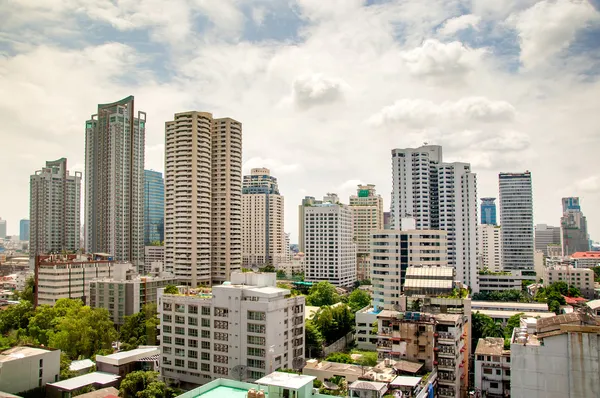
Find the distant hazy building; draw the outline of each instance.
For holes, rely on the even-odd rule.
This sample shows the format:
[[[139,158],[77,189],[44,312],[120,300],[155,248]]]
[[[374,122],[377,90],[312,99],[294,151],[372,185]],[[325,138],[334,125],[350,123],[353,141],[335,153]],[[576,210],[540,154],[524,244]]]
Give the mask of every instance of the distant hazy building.
[[[538,250],[543,252],[545,256],[548,256],[548,246],[558,245],[559,247],[561,244],[561,228],[557,227],[549,226],[545,224],[537,224],[535,227],[534,246],[535,250]]]
[[[19,239],[22,241],[29,241],[30,237],[30,220],[26,219],[22,219],[21,221],[20,219],[20,230]]]
[[[241,224],[242,192],[242,123],[230,118],[213,118],[212,113],[192,111],[174,114],[174,120],[165,123],[165,267],[167,271],[190,281],[192,286],[218,284],[228,280],[232,271],[240,269],[242,256]]]
[[[70,252],[74,253],[80,251],[80,212],[81,190],[81,172],[76,172],[72,176],[67,169],[67,161],[64,157],[55,161],[48,161],[43,169],[30,176],[30,256],[54,253]]]
[[[144,243],[146,246],[153,242],[164,242],[164,181],[161,173],[151,170],[144,170]]]
[[[391,213],[389,212],[384,212],[383,215],[383,229],[391,229],[390,225],[391,219]]]
[[[582,213],[578,197],[570,197],[562,199],[563,216],[561,218],[563,256],[569,256],[573,253],[578,252],[584,252],[590,250],[590,242],[587,227],[587,222],[586,217]]]
[[[376,195],[375,185],[369,184],[367,185],[358,185],[357,194],[350,196],[350,209],[352,210],[353,222],[353,238],[357,248],[357,276],[359,280],[370,279],[370,253],[371,231],[375,230],[379,230],[383,228],[383,200],[380,195]]]
[[[532,187],[531,173],[527,171],[523,173],[500,173],[499,177],[501,233],[502,239],[502,253],[503,269],[507,271],[514,270],[534,270],[534,249]]]
[[[496,212],[496,206],[495,202],[496,198],[487,197],[489,198],[481,198],[482,203],[481,204],[481,224],[497,225]]]
[[[543,275],[543,280],[545,285],[557,282],[565,282],[568,286],[573,286],[580,290],[582,296],[588,299],[593,299],[595,294],[594,285],[594,271],[588,268],[575,268],[570,265],[552,265],[544,268]]]
[[[134,111],[134,97],[130,96],[116,102],[107,104],[99,104],[97,112],[86,123],[85,211],[86,239],[85,248],[88,253],[108,253],[120,261],[129,261],[137,267],[143,267],[144,244],[144,159],[146,112]]]
[[[7,234],[7,221],[0,218],[0,238],[2,239],[6,238]]]
[[[270,170],[266,168],[253,168],[250,175],[244,175],[242,189],[242,263],[244,267],[271,265],[286,261],[286,249],[284,225],[284,197],[280,195],[276,178],[270,175]]]
[[[164,261],[165,261],[164,257],[165,247],[163,246],[154,246],[145,246],[145,256],[144,258],[145,262],[145,266],[144,273],[148,274],[151,273],[162,272],[165,270]]]
[[[481,224],[479,227],[479,253],[481,260],[480,269],[486,269],[493,272],[498,272],[502,271],[502,256],[501,233],[501,227],[494,224]]]

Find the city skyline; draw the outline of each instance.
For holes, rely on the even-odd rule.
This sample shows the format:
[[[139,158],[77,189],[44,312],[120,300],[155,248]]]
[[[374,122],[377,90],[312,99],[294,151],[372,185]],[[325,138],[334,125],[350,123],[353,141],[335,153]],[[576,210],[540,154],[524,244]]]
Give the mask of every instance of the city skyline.
[[[600,176],[595,168],[598,137],[594,100],[600,87],[594,62],[597,8],[589,2],[568,1],[481,2],[466,2],[459,10],[453,2],[436,1],[424,8],[417,0],[398,2],[323,2],[303,1],[240,4],[226,1],[222,6],[193,8],[190,2],[178,1],[164,14],[154,8],[109,4],[107,11],[92,3],[71,2],[52,9],[42,3],[22,2],[2,10],[6,19],[0,90],[16,94],[3,105],[3,161],[14,169],[2,176],[0,184],[13,190],[0,198],[0,216],[8,222],[9,235],[17,235],[19,219],[27,217],[27,177],[44,159],[68,158],[74,171],[84,171],[84,141],[81,124],[97,104],[134,94],[140,108],[149,113],[145,168],[163,172],[164,124],[176,111],[207,108],[220,115],[229,115],[245,124],[244,170],[266,166],[279,178],[280,190],[286,194],[286,228],[297,242],[297,218],[294,207],[307,194],[318,197],[333,190],[346,199],[359,182],[376,184],[387,211],[390,201],[389,164],[387,154],[393,148],[417,146],[427,142],[443,145],[448,161],[469,162],[478,175],[478,196],[498,197],[497,174],[529,169],[535,177],[533,190],[536,198],[534,222],[559,225],[561,197],[581,197],[593,240],[600,239],[600,209],[591,205],[600,201]],[[552,23],[535,25],[534,18],[556,18]],[[578,153],[567,159],[564,153]]]

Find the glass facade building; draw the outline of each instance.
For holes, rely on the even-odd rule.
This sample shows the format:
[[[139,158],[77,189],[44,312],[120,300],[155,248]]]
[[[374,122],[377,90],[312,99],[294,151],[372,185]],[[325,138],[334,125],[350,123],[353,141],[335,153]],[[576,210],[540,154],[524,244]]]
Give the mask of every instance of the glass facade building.
[[[495,198],[481,198],[482,203],[481,204],[481,224],[493,225],[497,225],[496,210]]]
[[[144,170],[144,219],[145,223],[144,228],[144,241],[146,246],[155,241],[164,242],[164,182],[162,173],[150,170]]]
[[[20,232],[19,239],[22,241],[29,241],[30,237],[30,220],[26,219],[22,219],[21,221],[20,219]]]

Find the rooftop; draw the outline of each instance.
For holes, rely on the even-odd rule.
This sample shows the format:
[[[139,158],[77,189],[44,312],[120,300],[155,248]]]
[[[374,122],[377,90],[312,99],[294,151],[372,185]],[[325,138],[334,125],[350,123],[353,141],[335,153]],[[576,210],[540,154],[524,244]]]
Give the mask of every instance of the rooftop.
[[[296,390],[300,389],[306,385],[312,382],[317,378],[313,376],[301,375],[289,373],[278,372],[274,372],[254,382],[259,385],[281,387]]]
[[[407,268],[406,273],[406,277],[407,281],[410,277],[431,277],[450,278],[451,282],[453,280],[455,271],[453,267],[438,267],[412,266]]]
[[[488,355],[501,356],[504,350],[504,338],[488,337],[486,338],[480,338],[477,345],[475,352],[476,355]]]
[[[96,361],[99,362],[111,364],[117,366],[136,361],[154,355],[160,355],[160,348],[157,346],[147,346],[127,351],[123,351],[108,355],[105,356],[99,355],[96,356]]]
[[[557,315],[553,312],[548,311],[542,312],[522,311],[516,310],[491,310],[477,309],[473,309],[472,312],[477,313],[488,316],[494,319],[507,318],[518,314],[522,314],[527,317],[532,317],[549,318]]]
[[[80,398],[118,398],[119,391],[116,388],[112,387],[108,387],[100,389],[91,392],[79,395],[77,396]]]
[[[548,305],[545,303],[527,303],[507,302],[485,301],[471,301],[471,307],[473,310],[483,308],[497,309],[506,308],[524,309],[540,311],[548,311]]]
[[[568,324],[575,325],[598,325],[598,321],[597,321],[592,317],[582,312],[577,311],[571,313],[558,315],[553,317],[542,319],[537,320],[537,329],[538,333],[547,332],[545,331],[560,329],[560,325],[564,325]]]
[[[90,359],[82,359],[84,360],[72,361],[69,367],[70,372],[71,371],[78,371],[90,368],[96,364]]]
[[[397,376],[390,384],[390,386],[397,387],[403,387],[403,386],[415,388],[419,384],[422,378],[421,377],[409,376]]]
[[[462,319],[462,315],[458,314],[445,314],[439,313],[441,314],[436,314],[432,316],[439,322],[451,322],[456,323]]]
[[[349,386],[349,389],[355,390],[378,391],[386,391],[387,389],[387,383],[358,380],[354,382]]]
[[[600,307],[600,299],[596,300],[593,300],[586,303],[586,305],[592,309],[593,310],[599,309]]]
[[[362,367],[358,365],[324,361],[319,361],[315,359],[309,359],[304,369],[309,369],[326,370],[331,372],[335,372],[340,375],[362,375],[363,371]]]
[[[51,351],[46,349],[31,347],[14,347],[0,353],[0,362],[8,362],[14,360],[22,359],[22,358],[35,356],[47,353]]]
[[[594,251],[589,251],[585,252],[576,252],[572,254],[571,253],[571,258],[576,259],[584,258],[595,259],[599,259],[600,261],[600,252]]]
[[[54,383],[49,383],[48,385],[55,387],[63,391],[73,391],[81,388],[86,386],[95,384],[104,385],[112,383],[118,380],[120,376],[109,373],[101,372],[93,372]]]

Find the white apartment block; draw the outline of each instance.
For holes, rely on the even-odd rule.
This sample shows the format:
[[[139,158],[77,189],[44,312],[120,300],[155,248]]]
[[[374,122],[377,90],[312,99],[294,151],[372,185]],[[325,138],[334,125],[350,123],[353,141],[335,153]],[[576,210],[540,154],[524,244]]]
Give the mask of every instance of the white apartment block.
[[[98,111],[86,123],[85,166],[85,241],[86,253],[109,253],[116,261],[127,261],[142,269],[144,252],[144,160],[146,112],[134,111],[134,97],[130,96],[116,102],[98,105]]]
[[[0,389],[3,393],[16,394],[22,393],[45,386],[47,383],[58,382],[60,375],[60,359],[61,351],[40,348],[16,346],[0,353]]]
[[[62,158],[55,161],[47,161],[45,167],[30,176],[30,244],[29,249],[30,257],[54,253],[61,253],[65,251],[75,253],[81,249],[80,236],[81,172],[76,172],[72,176],[67,169],[67,159]]]
[[[145,246],[145,257],[144,255],[145,266],[144,273],[147,274],[161,272],[165,269],[164,265],[165,251],[165,246]]]
[[[356,246],[353,239],[352,212],[348,206],[338,203],[325,202],[320,204],[315,204],[304,208],[304,232],[306,263],[305,267],[306,271],[305,280],[309,282],[316,282],[327,281],[339,287],[351,287],[356,280]]]
[[[298,253],[293,255],[289,260],[275,264],[276,270],[281,270],[285,272],[289,276],[296,274],[303,273],[305,270],[305,253]]]
[[[159,290],[160,333],[162,338],[161,377],[189,384],[203,384],[218,377],[247,381],[254,381],[280,368],[293,368],[295,359],[304,358],[304,312],[305,300],[303,296],[290,297],[290,291],[276,287],[275,273],[245,273],[233,272],[230,281],[212,288],[212,294],[206,287],[195,290],[182,290],[182,294],[164,294],[163,288]]]
[[[165,131],[165,270],[190,281],[192,286],[218,284],[228,280],[231,272],[240,269],[242,244],[241,239],[242,179],[241,172],[242,124],[230,118],[216,119],[210,113],[193,111],[175,114],[174,121],[166,122]]]
[[[89,296],[89,284],[92,279],[110,277],[114,274],[115,267],[129,267],[130,263],[117,263],[101,255],[52,255],[50,256],[38,256],[36,259],[34,276],[37,288],[35,294],[34,305],[54,305],[56,301],[63,298],[80,299],[86,303]]]
[[[357,276],[359,280],[370,279],[370,249],[371,231],[383,229],[383,200],[380,195],[376,195],[375,185],[369,184],[367,185],[358,185],[357,194],[350,196],[350,201],[349,205],[353,215],[353,220],[354,240],[357,246]]]
[[[531,173],[527,171],[523,173],[499,173],[500,207],[500,213],[502,244],[502,258],[504,270],[534,270],[534,245],[532,191]]]
[[[481,259],[479,268],[483,270],[486,269],[493,272],[498,272],[502,271],[501,242],[501,226],[497,226],[489,224],[479,224],[479,254]]]
[[[371,247],[371,280],[373,288],[373,304],[374,308],[393,310],[400,302],[407,268],[414,266],[448,266],[447,232],[436,230],[409,230],[405,231],[391,230],[378,230],[372,232]],[[405,219],[404,226],[409,223]]]
[[[481,392],[481,396],[494,397],[505,397],[510,395],[510,372],[511,361],[510,350],[504,350],[504,338],[487,337],[489,338],[479,338],[475,352],[474,369],[474,382],[475,390]]]
[[[286,246],[284,226],[284,197],[280,195],[276,178],[271,176],[268,168],[255,168],[251,170],[251,175],[244,176],[242,190],[242,265],[248,268],[254,266],[273,265],[286,260]]]
[[[583,296],[589,299],[593,299],[595,295],[594,271],[587,268],[575,268],[570,265],[552,265],[544,268],[543,277],[543,282],[546,286],[552,283],[561,281],[570,286],[572,285],[580,290],[582,295]]]

